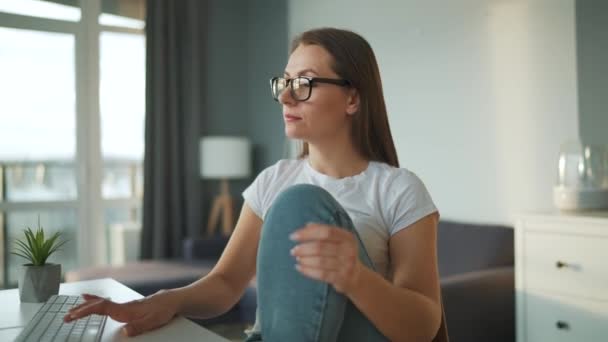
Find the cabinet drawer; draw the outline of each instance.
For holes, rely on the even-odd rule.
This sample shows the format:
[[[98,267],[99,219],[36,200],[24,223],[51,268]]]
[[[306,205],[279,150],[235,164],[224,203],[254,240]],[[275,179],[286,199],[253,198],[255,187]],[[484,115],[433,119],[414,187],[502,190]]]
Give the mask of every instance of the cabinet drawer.
[[[608,299],[608,268],[606,264],[608,257],[608,239],[600,237],[595,237],[561,234],[526,232],[524,246],[524,280],[526,288],[534,290],[552,291],[557,293],[597,299]]]
[[[525,318],[525,342],[581,342],[606,341],[608,337],[608,302],[577,299],[565,296],[548,296],[527,292],[525,298]]]

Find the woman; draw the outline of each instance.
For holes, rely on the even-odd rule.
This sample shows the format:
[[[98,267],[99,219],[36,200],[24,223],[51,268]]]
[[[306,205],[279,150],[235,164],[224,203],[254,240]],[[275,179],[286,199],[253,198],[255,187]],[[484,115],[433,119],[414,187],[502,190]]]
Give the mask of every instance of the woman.
[[[437,210],[423,184],[413,173],[399,167],[389,127],[378,68],[371,46],[361,37],[350,31],[326,28],[304,32],[293,41],[290,57],[283,76],[271,79],[272,97],[282,104],[286,136],[304,141],[302,153],[297,160],[282,160],[263,171],[243,194],[245,201],[235,229],[225,250],[217,264],[208,275],[186,287],[162,291],[138,301],[120,304],[85,294],[86,302],[66,315],[66,321],[93,313],[106,314],[119,321],[127,322],[124,329],[128,335],[136,335],[163,325],[177,314],[199,317],[213,317],[227,311],[237,302],[251,279],[257,272],[258,290],[258,316],[247,341],[426,341],[446,339],[444,328],[439,335],[442,316],[436,254]]]

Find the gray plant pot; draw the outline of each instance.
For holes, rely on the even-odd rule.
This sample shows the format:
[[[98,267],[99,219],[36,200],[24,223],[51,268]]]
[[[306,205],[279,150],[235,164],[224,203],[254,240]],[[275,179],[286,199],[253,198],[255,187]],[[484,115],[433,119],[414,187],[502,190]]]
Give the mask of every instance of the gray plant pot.
[[[21,302],[28,302],[33,303],[44,302],[53,295],[58,294],[61,275],[61,264],[47,264],[42,266],[22,265],[21,272],[18,283]]]

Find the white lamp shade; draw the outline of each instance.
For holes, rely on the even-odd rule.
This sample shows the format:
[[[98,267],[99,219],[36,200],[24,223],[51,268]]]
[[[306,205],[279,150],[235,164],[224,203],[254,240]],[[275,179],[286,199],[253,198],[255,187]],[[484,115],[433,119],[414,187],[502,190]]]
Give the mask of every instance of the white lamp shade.
[[[240,137],[216,136],[207,136],[200,139],[200,167],[201,177],[206,178],[245,178],[249,176],[251,171],[251,166],[250,151],[251,147],[250,143],[246,138]]]

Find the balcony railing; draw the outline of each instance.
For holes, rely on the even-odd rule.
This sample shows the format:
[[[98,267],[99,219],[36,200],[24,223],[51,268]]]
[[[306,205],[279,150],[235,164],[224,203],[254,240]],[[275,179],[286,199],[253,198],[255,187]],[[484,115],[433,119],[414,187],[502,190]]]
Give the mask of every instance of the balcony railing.
[[[10,253],[14,245],[13,239],[19,236],[25,227],[36,228],[38,216],[43,227],[51,231],[63,230],[63,237],[75,242],[79,230],[77,217],[80,204],[78,197],[76,165],[73,161],[53,160],[23,161],[0,161],[0,288],[16,286],[18,265],[23,261]],[[119,223],[141,223],[141,203],[143,195],[143,167],[141,161],[120,159],[105,159],[103,165],[103,174],[101,187],[105,233],[111,225]],[[64,271],[76,266],[76,245],[72,246],[56,254],[63,266]],[[110,246],[106,246],[106,250],[111,251]]]

